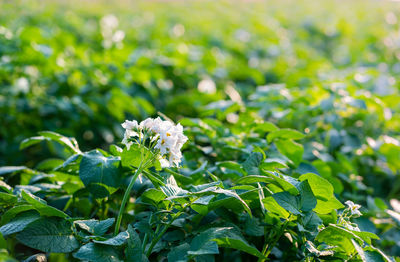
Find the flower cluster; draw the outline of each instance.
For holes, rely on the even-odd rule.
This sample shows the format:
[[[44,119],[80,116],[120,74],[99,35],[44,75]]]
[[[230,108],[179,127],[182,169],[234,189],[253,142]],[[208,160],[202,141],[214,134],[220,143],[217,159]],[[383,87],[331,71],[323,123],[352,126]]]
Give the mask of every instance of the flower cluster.
[[[352,216],[358,217],[362,215],[360,211],[358,210],[362,207],[360,205],[356,204],[355,204],[351,201],[349,200],[344,203],[348,206],[348,208],[350,211]]]
[[[140,143],[143,141],[149,140],[149,148],[155,150],[159,155],[159,160],[162,167],[179,166],[182,157],[181,150],[183,144],[187,141],[187,137],[183,133],[183,127],[179,124],[175,125],[169,121],[164,121],[158,117],[159,118],[148,118],[139,123],[135,120],[131,121],[127,120],[121,125],[125,130],[124,139],[123,137],[122,143],[126,145],[128,151],[133,143]]]

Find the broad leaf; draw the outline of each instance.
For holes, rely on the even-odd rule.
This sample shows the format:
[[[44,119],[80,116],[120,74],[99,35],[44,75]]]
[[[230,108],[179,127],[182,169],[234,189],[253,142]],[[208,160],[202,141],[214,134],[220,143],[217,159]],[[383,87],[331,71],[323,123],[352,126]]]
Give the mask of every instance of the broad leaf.
[[[71,223],[63,219],[54,217],[52,218],[41,218],[31,223],[21,232],[17,234],[17,239],[23,244],[32,248],[40,250],[44,252],[61,253],[68,253],[73,251],[79,247],[79,242],[75,238],[73,234]]]

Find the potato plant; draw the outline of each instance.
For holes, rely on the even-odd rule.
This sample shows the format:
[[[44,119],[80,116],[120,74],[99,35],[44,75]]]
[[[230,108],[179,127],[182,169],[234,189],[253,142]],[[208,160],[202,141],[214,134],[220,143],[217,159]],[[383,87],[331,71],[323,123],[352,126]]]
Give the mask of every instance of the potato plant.
[[[0,261],[364,261],[400,261],[400,148],[399,37],[400,15],[397,1],[310,1],[306,0],[230,1],[71,1],[0,0]]]
[[[68,152],[66,160],[48,158],[33,169],[22,166],[1,167],[0,172],[4,179],[1,184],[2,217],[0,230],[5,250],[2,254],[11,261],[13,256],[19,259],[45,253],[50,259],[63,253],[67,261],[209,261],[235,259],[246,261],[258,260],[313,261],[338,260],[392,261],[372,243],[380,237],[370,232],[361,231],[353,219],[361,215],[358,206],[349,201],[346,208],[335,196],[333,185],[325,178],[313,172],[298,173],[293,171],[302,162],[303,148],[301,141],[306,135],[293,129],[279,128],[270,122],[256,121],[239,122],[227,129],[218,120],[211,118],[199,119],[185,119],[181,121],[189,138],[188,145],[184,146],[184,159],[188,164],[181,168],[162,167],[158,158],[159,150],[147,145],[154,139],[140,133],[134,135],[135,143],[125,146],[130,142],[111,146],[109,151],[98,149],[82,152],[74,138],[66,137],[50,131],[40,132],[38,136],[26,139],[21,144],[21,149],[46,142],[51,146],[58,145]],[[194,169],[189,168],[190,162],[202,162]],[[157,135],[156,139],[162,143],[165,138]],[[126,191],[130,200],[124,202]],[[206,160],[214,157],[214,162]]]

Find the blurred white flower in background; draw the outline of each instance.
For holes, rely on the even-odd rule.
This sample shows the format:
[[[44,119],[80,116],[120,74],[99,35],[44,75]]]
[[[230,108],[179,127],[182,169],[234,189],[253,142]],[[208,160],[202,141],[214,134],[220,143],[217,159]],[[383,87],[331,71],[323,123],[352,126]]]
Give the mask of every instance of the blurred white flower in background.
[[[202,93],[210,94],[214,94],[216,91],[216,85],[213,80],[209,79],[202,79],[198,84],[198,90]]]
[[[109,14],[101,18],[100,23],[102,29],[106,30],[113,30],[117,28],[119,24],[118,18],[114,15],[113,14]]]
[[[16,93],[20,93],[27,94],[29,91],[29,83],[27,79],[28,78],[22,77],[20,78],[19,78],[15,81],[14,85]]]
[[[103,44],[104,48],[111,48],[115,43],[118,47],[122,46],[122,41],[125,37],[125,32],[121,30],[117,30],[119,24],[119,20],[118,19],[115,15],[111,14],[101,17],[100,24],[101,33],[103,37]]]

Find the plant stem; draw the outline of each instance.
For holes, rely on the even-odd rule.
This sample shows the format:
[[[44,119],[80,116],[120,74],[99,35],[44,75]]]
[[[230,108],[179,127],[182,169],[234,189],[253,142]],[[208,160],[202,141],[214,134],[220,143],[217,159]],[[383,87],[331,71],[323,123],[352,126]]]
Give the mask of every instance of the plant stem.
[[[142,163],[144,161],[141,161],[138,168],[135,172],[134,176],[133,176],[123,197],[123,199],[120,208],[114,232],[114,236],[118,234],[119,232],[120,227],[122,219],[122,216],[125,210],[125,206],[130,194],[130,192],[137,178],[140,174],[141,173],[143,168]]]
[[[280,231],[276,236],[272,243],[271,244],[268,248],[266,254],[265,252],[265,257],[268,257],[271,252],[273,248],[277,243],[281,237],[284,233],[289,222],[289,221],[290,216],[286,222],[285,222]],[[262,261],[262,262],[266,260],[264,259],[260,261]]]
[[[182,214],[182,212],[178,212],[169,222],[163,229],[159,235],[155,238],[153,239],[149,248],[146,253],[146,255],[148,258],[151,254],[152,250],[154,247],[158,242],[170,226],[175,220],[177,218]],[[156,234],[157,232],[159,230],[156,230]]]

